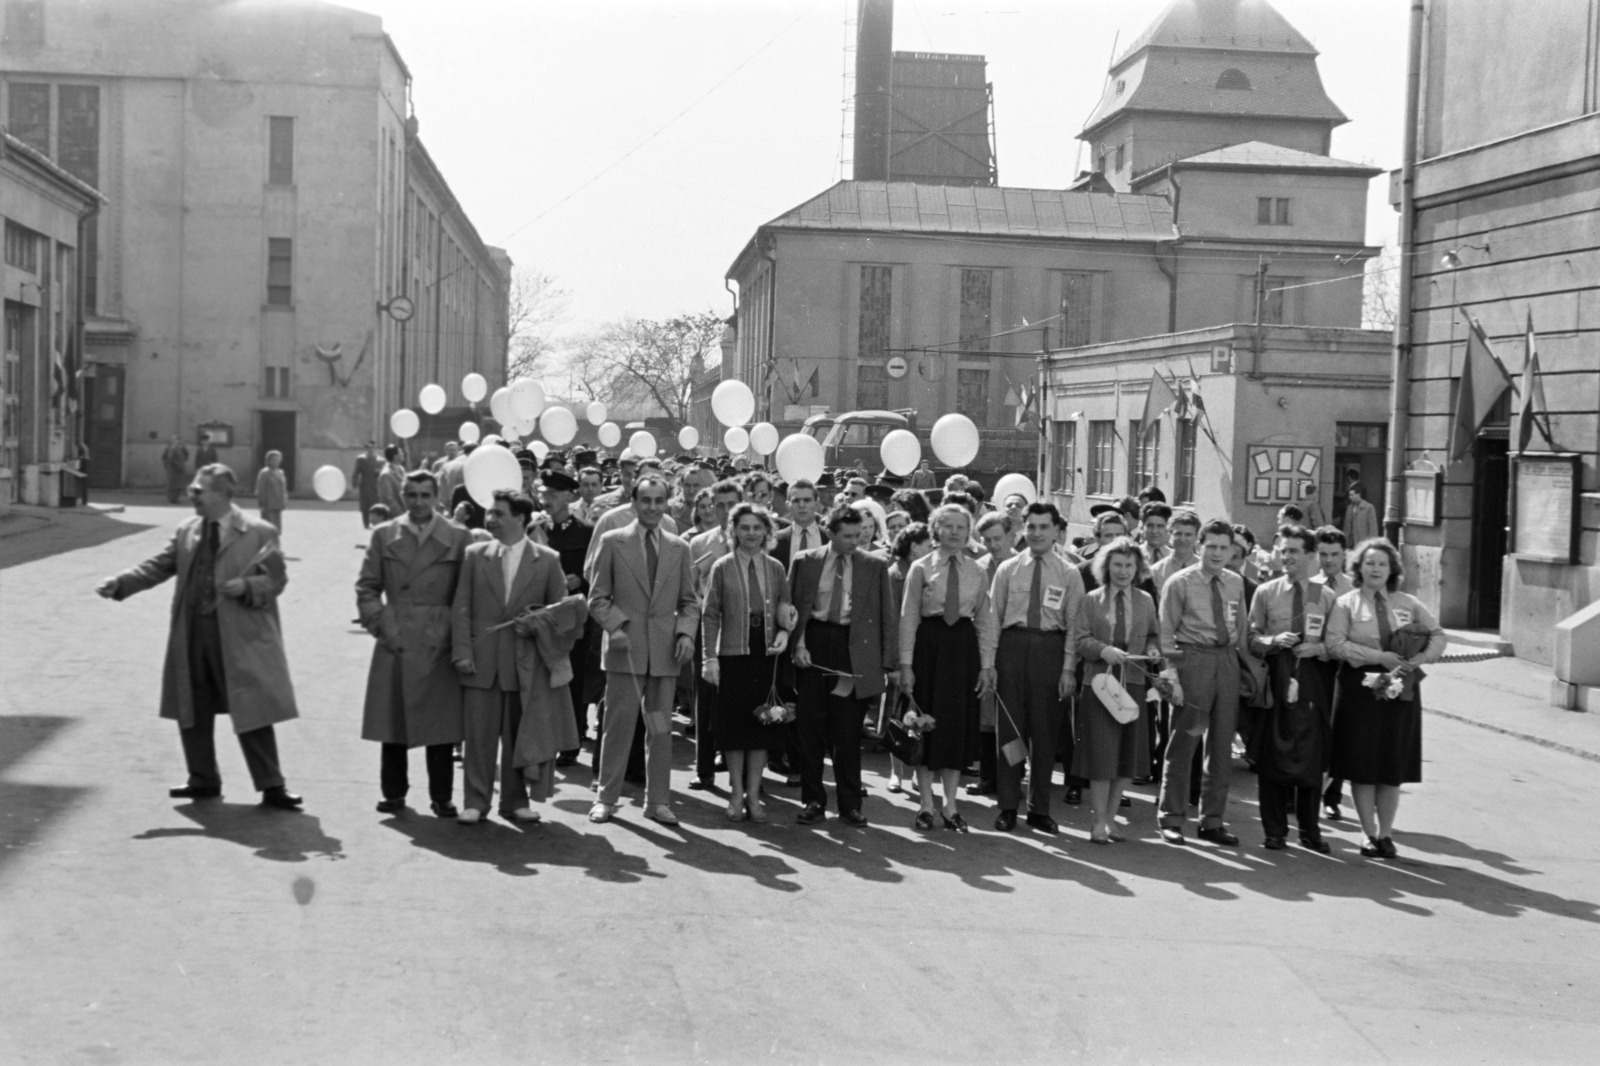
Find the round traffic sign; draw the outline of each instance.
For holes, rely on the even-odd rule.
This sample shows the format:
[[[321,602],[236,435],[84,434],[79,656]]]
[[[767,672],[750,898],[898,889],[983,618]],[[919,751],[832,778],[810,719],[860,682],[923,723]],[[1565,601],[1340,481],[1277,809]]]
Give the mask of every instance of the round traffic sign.
[[[896,356],[889,359],[885,366],[887,375],[892,379],[898,379],[904,377],[908,370],[907,360],[900,356]]]

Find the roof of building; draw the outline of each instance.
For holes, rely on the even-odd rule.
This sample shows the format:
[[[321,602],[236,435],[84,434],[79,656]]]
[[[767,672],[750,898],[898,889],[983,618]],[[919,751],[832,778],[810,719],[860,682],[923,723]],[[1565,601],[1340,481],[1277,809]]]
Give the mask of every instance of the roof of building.
[[[1304,54],[1314,56],[1318,54],[1310,42],[1265,0],[1176,0],[1123,52],[1114,65],[1118,65],[1142,49],[1152,47],[1195,48]]]
[[[36,167],[46,173],[54,180],[78,193],[90,202],[98,205],[108,202],[107,198],[94,187],[68,172],[44,154],[0,126],[0,155],[12,155],[27,159]]]
[[[916,184],[908,182],[843,181],[766,224],[770,228],[945,234],[950,233],[1039,238],[1130,241],[1175,240],[1169,201],[1159,196],[1083,192],[1049,189]]]
[[[1175,161],[1173,167],[1190,169],[1298,171],[1302,172],[1344,174],[1354,177],[1369,177],[1383,172],[1382,168],[1296,150],[1259,141],[1253,141],[1217,149]],[[1135,187],[1160,174],[1162,167],[1134,179]]]

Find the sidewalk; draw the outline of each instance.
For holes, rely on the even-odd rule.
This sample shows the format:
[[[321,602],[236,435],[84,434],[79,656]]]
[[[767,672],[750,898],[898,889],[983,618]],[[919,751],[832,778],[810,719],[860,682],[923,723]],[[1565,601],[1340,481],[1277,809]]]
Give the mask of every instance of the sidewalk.
[[[1553,670],[1526,660],[1502,657],[1474,663],[1438,664],[1426,668],[1428,676],[1422,686],[1425,709],[1430,714],[1442,716],[1600,763],[1600,715],[1560,709],[1549,703]],[[1478,649],[1452,644],[1450,653],[1470,652]]]

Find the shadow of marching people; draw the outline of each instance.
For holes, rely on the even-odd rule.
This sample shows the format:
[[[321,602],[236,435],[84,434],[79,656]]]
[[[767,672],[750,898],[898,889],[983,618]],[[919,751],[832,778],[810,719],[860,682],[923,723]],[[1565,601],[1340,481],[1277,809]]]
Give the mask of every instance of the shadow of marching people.
[[[589,878],[616,883],[635,883],[647,878],[661,878],[667,875],[652,870],[647,858],[619,851],[603,834],[581,832],[572,827],[549,820],[517,826],[492,818],[466,828],[449,819],[403,815],[385,819],[379,824],[409,838],[413,845],[454,861],[486,864],[509,876],[526,877],[537,875],[539,866],[581,868]],[[588,802],[569,800],[555,803],[556,807],[577,807],[586,813]]]
[[[173,809],[196,823],[195,827],[156,828],[134,835],[134,840],[152,840],[182,837],[207,837],[228,841],[253,850],[257,857],[277,862],[303,862],[313,857],[337,860],[346,858],[341,841],[324,833],[316,816],[298,812],[283,813],[264,810],[258,805],[207,801],[180,805]]]

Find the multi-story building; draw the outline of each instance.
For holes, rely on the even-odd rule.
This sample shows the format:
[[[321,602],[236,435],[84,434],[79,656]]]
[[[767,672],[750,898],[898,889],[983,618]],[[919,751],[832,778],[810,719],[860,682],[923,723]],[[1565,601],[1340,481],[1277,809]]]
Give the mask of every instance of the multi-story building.
[[[92,374],[85,410],[93,484],[109,487],[157,483],[166,439],[211,434],[223,460],[247,472],[269,447],[283,450],[292,485],[324,461],[346,465],[352,448],[385,434],[390,412],[414,404],[419,386],[433,380],[452,388],[474,369],[496,386],[504,381],[508,260],[484,244],[419,140],[410,105],[410,73],[378,17],[311,0],[272,4],[222,4],[201,0],[18,0],[6,4],[0,50],[0,110],[13,134],[106,195],[108,203],[85,235],[86,358]]]

